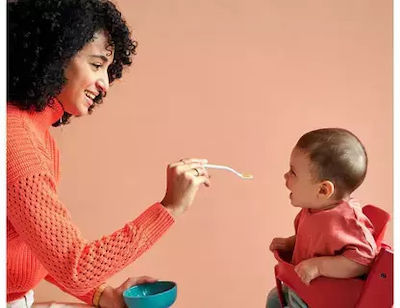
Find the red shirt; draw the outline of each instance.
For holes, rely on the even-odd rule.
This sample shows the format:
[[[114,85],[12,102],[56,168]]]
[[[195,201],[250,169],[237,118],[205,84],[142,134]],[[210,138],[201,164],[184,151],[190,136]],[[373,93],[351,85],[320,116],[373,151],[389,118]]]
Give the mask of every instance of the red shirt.
[[[296,240],[292,259],[292,263],[296,265],[302,261],[313,257],[342,255],[351,260],[363,265],[370,265],[373,261],[377,252],[376,244],[372,234],[373,232],[373,226],[369,219],[363,214],[360,206],[353,200],[346,202],[344,201],[337,206],[330,209],[311,213],[309,209],[302,209],[295,219]]]

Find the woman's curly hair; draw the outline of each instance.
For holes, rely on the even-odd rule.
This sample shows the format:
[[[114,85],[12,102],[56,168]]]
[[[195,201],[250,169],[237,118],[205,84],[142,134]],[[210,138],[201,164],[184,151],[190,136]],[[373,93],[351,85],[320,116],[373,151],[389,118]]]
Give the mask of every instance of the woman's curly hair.
[[[121,14],[114,4],[107,0],[18,0],[7,3],[8,11],[8,85],[7,98],[10,103],[22,109],[33,109],[39,112],[52,103],[52,99],[60,93],[66,81],[64,71],[70,61],[93,37],[97,31],[104,30],[109,34],[109,43],[114,47],[114,59],[108,69],[110,85],[115,79],[121,78],[124,66],[129,66],[132,62],[132,57],[135,53],[137,42],[131,39],[131,34]],[[66,124],[71,115],[65,112],[61,121],[53,125]],[[102,96],[95,98],[96,103],[102,103]],[[90,113],[95,104],[89,109]]]

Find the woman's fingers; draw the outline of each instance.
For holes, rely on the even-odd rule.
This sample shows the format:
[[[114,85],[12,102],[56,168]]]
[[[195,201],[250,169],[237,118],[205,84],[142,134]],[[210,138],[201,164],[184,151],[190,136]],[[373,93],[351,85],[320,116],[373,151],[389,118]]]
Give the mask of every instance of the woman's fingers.
[[[135,278],[136,280],[136,284],[150,283],[155,282],[158,280],[154,278],[149,276],[142,276]]]
[[[201,165],[199,166],[195,166],[187,170],[187,172],[191,172],[190,173],[197,177],[204,176],[208,177],[208,173],[206,169],[202,166]]]
[[[186,165],[194,163],[203,164],[209,163],[207,159],[193,158],[183,158],[185,159],[181,159],[178,161],[170,164],[169,166],[172,167],[183,165]]]
[[[200,176],[196,176],[195,180],[193,181],[195,181],[197,186],[201,186],[199,185],[203,184],[207,187],[210,187],[211,185],[210,180],[208,174],[207,174]]]
[[[172,173],[173,175],[178,176],[185,175],[189,175],[193,177],[199,177],[204,176],[208,178],[209,178],[208,173],[206,168],[204,168],[204,162],[208,161],[204,159],[186,159],[187,164],[182,162],[184,161],[178,161],[180,162],[170,164],[168,167],[168,171]],[[196,181],[197,184],[204,183],[208,183],[209,185],[209,179],[207,182],[205,179],[201,179],[201,181]]]
[[[183,158],[185,159],[181,159],[180,162],[182,162],[186,164],[197,163],[205,164],[209,162],[208,161],[207,159],[199,158]]]
[[[161,202],[167,209],[171,210],[173,215],[180,214],[184,212],[191,205],[199,187],[199,186],[203,184],[208,187],[210,186],[209,176],[204,165],[208,161],[205,159],[192,158],[194,159],[183,159],[177,162],[168,165],[167,172],[167,189],[165,197]]]
[[[198,168],[206,170],[204,167],[204,164],[196,162],[195,163],[185,164],[176,166],[175,169],[180,172],[185,172],[192,169]]]
[[[130,277],[123,283],[117,288],[122,292],[127,289],[131,287],[136,285],[145,283],[149,283],[157,281],[157,279],[147,276],[142,276],[138,277]]]
[[[191,162],[193,163],[183,164],[170,164],[168,168],[176,174],[178,175],[184,173],[188,171],[192,174],[196,176],[207,174],[207,171],[203,163],[195,162]],[[197,174],[196,170],[197,168],[197,170],[199,174]]]

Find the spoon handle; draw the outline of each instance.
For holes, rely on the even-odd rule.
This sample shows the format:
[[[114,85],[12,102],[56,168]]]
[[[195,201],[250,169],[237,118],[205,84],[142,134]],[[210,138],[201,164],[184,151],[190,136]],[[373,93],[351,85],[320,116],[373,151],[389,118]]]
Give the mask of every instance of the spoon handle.
[[[244,179],[249,179],[253,177],[251,175],[247,175],[245,176],[239,172],[230,167],[222,165],[210,164],[204,164],[205,169],[206,168],[217,169],[227,170],[232,172],[238,176]]]

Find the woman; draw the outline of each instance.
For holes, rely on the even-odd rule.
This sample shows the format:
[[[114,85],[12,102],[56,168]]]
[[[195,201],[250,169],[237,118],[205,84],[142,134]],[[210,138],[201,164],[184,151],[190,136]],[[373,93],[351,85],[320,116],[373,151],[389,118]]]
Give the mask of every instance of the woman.
[[[129,222],[122,228],[98,240],[90,242],[82,238],[79,231],[72,221],[68,212],[57,196],[57,185],[59,178],[58,151],[48,127],[68,124],[71,116],[81,116],[91,113],[96,105],[101,103],[113,81],[120,78],[124,67],[131,65],[131,58],[135,54],[136,42],[130,39],[130,32],[116,7],[108,0],[21,0],[8,3],[8,66],[7,143],[7,299],[9,307],[29,307],[32,301],[32,289],[44,278],[69,293],[89,304],[102,307],[123,307],[122,291],[132,285],[153,280],[149,277],[131,278],[115,289],[104,284],[105,280],[132,262],[151,246],[191,204],[200,185],[210,186],[208,175],[203,165],[207,161],[200,159],[186,159],[170,164],[167,169],[167,190],[163,200],[152,205],[136,219]]]

